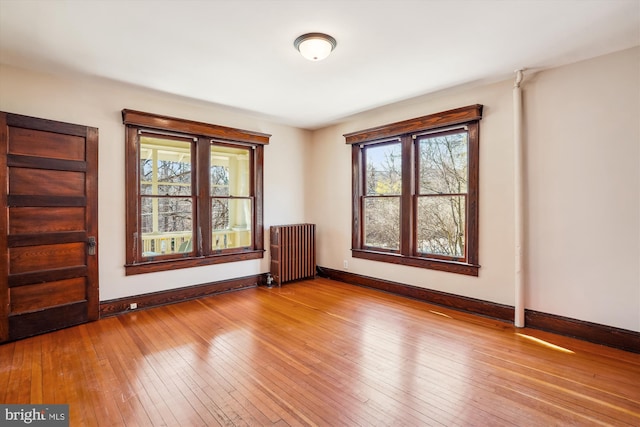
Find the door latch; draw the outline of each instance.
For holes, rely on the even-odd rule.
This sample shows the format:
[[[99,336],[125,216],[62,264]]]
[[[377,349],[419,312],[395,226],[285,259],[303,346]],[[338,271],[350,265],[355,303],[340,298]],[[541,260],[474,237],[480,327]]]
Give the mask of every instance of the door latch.
[[[88,255],[95,255],[96,253],[96,247],[97,245],[95,237],[91,236],[88,238],[87,245],[87,251]]]

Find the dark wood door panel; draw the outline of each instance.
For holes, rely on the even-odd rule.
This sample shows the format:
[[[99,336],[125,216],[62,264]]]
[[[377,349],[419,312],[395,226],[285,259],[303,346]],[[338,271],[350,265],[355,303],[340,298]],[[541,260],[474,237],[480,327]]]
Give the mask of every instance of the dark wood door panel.
[[[9,194],[14,195],[62,196],[85,196],[85,174],[81,172],[77,172],[50,170],[23,168],[11,168],[9,171]]]
[[[86,243],[82,242],[75,243],[31,246],[21,247],[9,248],[9,274],[27,273],[31,272],[86,265],[86,258],[85,249]]]
[[[12,314],[21,314],[67,304],[81,302],[86,302],[86,280],[83,276],[78,278],[70,279],[10,288],[10,310]]]
[[[2,190],[0,202],[0,223],[7,224],[6,233],[0,235],[0,253],[3,257],[0,263],[0,274],[7,278],[0,283],[0,342],[25,337],[98,318],[97,207],[97,189],[98,131],[94,128],[0,112],[0,186]],[[91,239],[96,241],[95,251],[90,251],[87,242]]]
[[[33,233],[49,233],[79,231],[84,231],[85,227],[85,207],[52,207],[45,209],[38,207],[9,207],[9,235],[15,235]]]
[[[8,153],[47,158],[85,161],[85,141],[83,137],[22,128],[18,127],[11,127],[9,133],[9,142]]]
[[[9,328],[9,340],[15,340],[83,323],[91,320],[88,316],[88,302],[83,302],[54,307],[44,311],[43,310],[21,314],[11,314],[8,319]]]

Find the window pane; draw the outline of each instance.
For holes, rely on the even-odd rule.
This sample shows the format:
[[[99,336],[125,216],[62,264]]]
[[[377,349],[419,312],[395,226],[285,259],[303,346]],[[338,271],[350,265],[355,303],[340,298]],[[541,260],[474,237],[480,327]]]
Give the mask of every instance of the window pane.
[[[140,194],[143,195],[152,195],[153,187],[151,184],[148,184],[143,182],[140,186]]]
[[[400,234],[400,197],[371,197],[364,200],[364,246],[373,247],[391,250],[399,250]]]
[[[212,198],[212,246],[214,250],[252,246],[252,232],[251,228],[252,220],[252,199],[246,198],[239,199],[217,198]]]
[[[211,196],[223,196],[246,197],[250,196],[250,148],[241,148],[211,145],[211,168],[210,172],[211,180]]]
[[[140,141],[140,194],[147,195],[191,196],[191,142],[153,137],[141,136]]]
[[[431,197],[419,197],[417,209],[417,252],[425,254],[433,254],[461,258],[465,257],[465,242],[466,196],[433,196]]]
[[[401,147],[401,143],[392,143],[394,144],[373,145],[364,148],[365,160],[365,191],[366,195],[397,195],[401,194],[401,174],[402,170]]]
[[[229,171],[228,167],[224,166],[216,165],[212,165],[210,170],[211,180],[211,196],[229,196]]]
[[[419,194],[458,194],[467,192],[468,170],[467,131],[442,135],[436,135],[419,138]]]
[[[189,244],[193,235],[193,202],[191,198],[142,197],[141,201],[142,239],[142,251],[144,256],[149,256],[182,252],[190,252]]]

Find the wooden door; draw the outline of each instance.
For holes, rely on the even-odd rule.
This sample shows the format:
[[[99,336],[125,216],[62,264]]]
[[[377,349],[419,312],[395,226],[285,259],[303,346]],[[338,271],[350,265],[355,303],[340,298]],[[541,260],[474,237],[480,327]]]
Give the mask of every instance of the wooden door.
[[[0,223],[3,229],[0,235],[0,279],[0,342],[18,339],[98,319],[99,312],[97,240],[98,236],[97,203],[98,130],[94,128],[0,112],[0,184],[2,188],[0,204]]]

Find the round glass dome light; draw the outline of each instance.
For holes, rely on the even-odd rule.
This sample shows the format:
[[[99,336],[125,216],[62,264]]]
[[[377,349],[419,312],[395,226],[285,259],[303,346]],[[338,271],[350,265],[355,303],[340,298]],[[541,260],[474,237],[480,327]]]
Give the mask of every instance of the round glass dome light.
[[[299,36],[294,42],[295,48],[301,53],[303,57],[312,61],[318,61],[327,57],[337,45],[336,40],[331,36],[321,33],[310,33]]]

